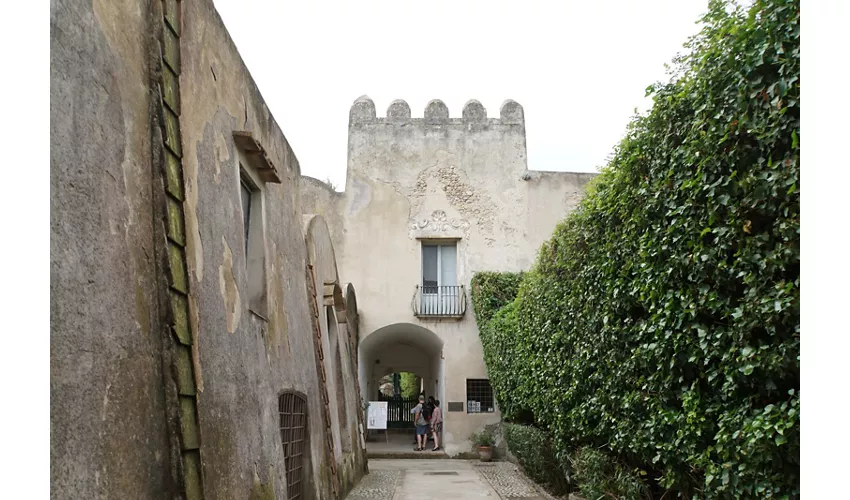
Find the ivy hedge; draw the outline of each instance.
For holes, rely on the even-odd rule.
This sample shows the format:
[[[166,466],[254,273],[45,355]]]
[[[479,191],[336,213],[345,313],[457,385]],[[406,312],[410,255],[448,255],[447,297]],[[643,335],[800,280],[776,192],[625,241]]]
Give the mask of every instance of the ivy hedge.
[[[508,421],[531,420],[548,431],[562,454],[588,448],[603,449],[620,462],[638,469],[651,491],[669,490],[689,498],[799,498],[800,281],[799,276],[800,200],[800,107],[799,0],[757,0],[747,9],[720,0],[711,2],[700,32],[686,44],[689,53],[676,59],[670,82],[649,87],[655,104],[647,114],[634,118],[608,165],[591,184],[580,207],[558,225],[551,239],[543,244],[533,269],[523,276],[488,274],[473,281],[472,296],[488,369],[500,408]]]
[[[554,450],[550,436],[546,432],[531,426],[506,423],[502,427],[505,440],[509,450],[513,453],[527,475],[539,484],[547,485],[553,494],[562,495],[569,491],[568,482]]]
[[[473,276],[471,283],[473,308],[478,322],[488,322],[499,309],[514,301],[517,295],[524,273],[496,272],[478,272]]]

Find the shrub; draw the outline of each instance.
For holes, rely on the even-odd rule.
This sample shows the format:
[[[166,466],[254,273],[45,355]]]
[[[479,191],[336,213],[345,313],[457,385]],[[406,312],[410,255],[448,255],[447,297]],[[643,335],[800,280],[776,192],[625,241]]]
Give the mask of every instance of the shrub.
[[[516,297],[523,273],[478,272],[471,279],[472,299],[484,351],[485,364],[488,366],[489,380],[504,420],[528,424],[534,422],[528,408],[522,405],[522,399],[519,395],[515,374],[524,367],[521,358],[509,347],[514,343],[513,336],[516,329],[513,301]]]
[[[586,500],[608,499],[638,500],[649,496],[646,488],[634,472],[626,470],[614,460],[603,452],[597,449],[586,447],[578,450],[571,461],[576,480],[579,485],[579,491]]]
[[[520,379],[517,375],[526,369],[523,362],[523,357],[514,350],[515,341],[514,337],[517,327],[516,320],[515,307],[512,303],[495,313],[491,320],[479,329],[479,334],[482,339],[485,363],[488,368],[489,379],[493,393],[505,421],[529,424],[534,422],[522,393],[522,389],[519,384]]]
[[[488,322],[498,310],[510,303],[516,298],[523,273],[497,272],[477,272],[471,280],[472,299],[473,307],[478,322]]]
[[[495,438],[490,430],[485,430],[480,432],[474,433],[470,436],[470,440],[475,446],[482,447],[492,447],[495,442]]]
[[[516,457],[526,474],[537,483],[549,486],[553,493],[560,495],[568,491],[568,482],[554,453],[550,436],[546,432],[531,426],[512,424],[503,424],[503,432],[509,450]]]
[[[558,225],[551,239],[542,246],[533,270],[522,277],[515,301],[506,307],[506,294],[488,298],[484,285],[472,289],[488,371],[507,416],[530,410],[539,427],[548,428],[559,451],[601,447],[619,462],[648,470],[661,484],[688,498],[799,498],[799,354],[800,107],[799,2],[795,0],[756,0],[748,10],[712,0],[701,33],[688,43],[689,54],[677,59],[672,81],[649,87],[655,103],[649,114],[635,118],[609,164],[593,182],[579,208]]]

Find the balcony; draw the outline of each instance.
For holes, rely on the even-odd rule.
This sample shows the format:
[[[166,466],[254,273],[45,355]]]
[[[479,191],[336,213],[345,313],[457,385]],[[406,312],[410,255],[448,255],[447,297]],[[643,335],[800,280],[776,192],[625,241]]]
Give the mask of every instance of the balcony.
[[[446,286],[421,286],[417,285],[412,302],[413,311],[415,316],[419,318],[460,318],[464,316],[466,309],[466,297],[464,285]]]

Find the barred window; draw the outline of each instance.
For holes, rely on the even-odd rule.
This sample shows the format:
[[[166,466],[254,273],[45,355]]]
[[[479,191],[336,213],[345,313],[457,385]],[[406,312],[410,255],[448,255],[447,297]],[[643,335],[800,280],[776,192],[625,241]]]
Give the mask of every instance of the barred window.
[[[280,430],[284,453],[287,487],[287,500],[299,500],[304,497],[304,489],[305,461],[309,459],[307,444],[307,404],[306,399],[297,394],[289,392],[279,396]]]
[[[466,387],[467,413],[493,413],[495,409],[494,399],[491,386],[488,379],[466,379]]]

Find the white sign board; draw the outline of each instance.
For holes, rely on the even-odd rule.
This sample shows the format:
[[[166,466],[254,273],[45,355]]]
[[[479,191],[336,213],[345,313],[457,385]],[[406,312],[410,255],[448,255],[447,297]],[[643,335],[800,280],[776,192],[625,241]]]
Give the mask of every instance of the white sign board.
[[[388,402],[384,401],[370,401],[369,403],[367,417],[367,429],[387,429]]]

